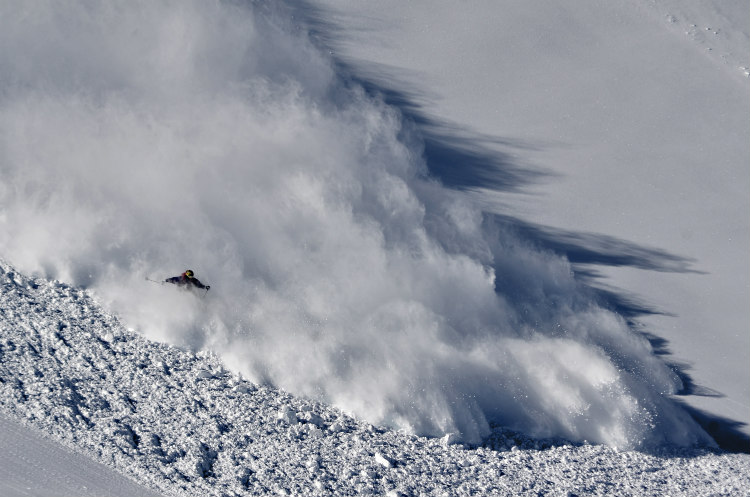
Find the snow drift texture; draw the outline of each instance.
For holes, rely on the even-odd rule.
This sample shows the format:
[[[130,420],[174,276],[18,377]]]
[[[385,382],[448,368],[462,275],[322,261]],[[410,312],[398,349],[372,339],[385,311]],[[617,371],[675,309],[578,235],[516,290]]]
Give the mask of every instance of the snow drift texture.
[[[602,308],[573,277],[567,260],[538,250],[492,221],[460,194],[428,179],[418,140],[405,131],[397,112],[336,76],[330,59],[309,42],[303,27],[277,5],[182,1],[0,3],[0,254],[21,269],[89,287],[130,325],[152,338],[217,351],[229,365],[255,381],[271,383],[295,393],[322,399],[371,421],[430,435],[459,431],[468,442],[487,434],[491,421],[538,436],[555,435],[630,447],[665,442],[688,444],[705,441],[703,431],[665,396],[679,388],[678,380],[618,316]],[[189,268],[213,288],[205,298],[144,281],[146,276],[162,279]]]

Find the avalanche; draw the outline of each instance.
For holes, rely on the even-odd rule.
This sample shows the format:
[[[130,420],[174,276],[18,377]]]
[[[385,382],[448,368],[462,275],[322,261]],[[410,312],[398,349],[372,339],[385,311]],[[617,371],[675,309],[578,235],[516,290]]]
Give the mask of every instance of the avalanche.
[[[105,309],[147,338],[197,350],[209,350],[246,378],[331,404],[364,420],[428,437],[459,433],[465,442],[479,443],[495,423],[537,437],[555,436],[624,448],[711,443],[704,430],[669,397],[683,388],[680,378],[599,294],[576,277],[570,260],[535,240],[520,224],[485,212],[466,193],[448,188],[431,176],[422,138],[399,110],[337,70],[336,61],[316,44],[311,28],[284,2],[141,2],[28,2],[23,10],[0,4],[0,254],[23,273],[55,278],[93,291]],[[144,276],[183,270],[190,266],[215,287],[202,303],[153,284],[144,287]]]
[[[248,381],[229,371],[214,355],[194,353],[169,345],[148,341],[103,310],[89,292],[57,281],[26,277],[0,261],[0,413],[32,428],[50,434],[70,447],[165,495],[431,495],[570,495],[595,494],[655,496],[668,495],[739,495],[750,486],[750,457],[706,448],[661,448],[654,452],[618,451],[607,446],[573,443],[560,439],[535,440],[498,428],[480,445],[469,446],[453,443],[456,437],[424,438],[377,427],[356,419],[335,408]]]

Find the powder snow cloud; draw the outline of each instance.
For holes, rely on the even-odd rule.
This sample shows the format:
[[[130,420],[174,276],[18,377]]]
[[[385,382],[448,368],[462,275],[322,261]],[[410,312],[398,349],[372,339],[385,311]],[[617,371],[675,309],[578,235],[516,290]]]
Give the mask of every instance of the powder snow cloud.
[[[0,255],[24,271],[35,272],[87,287],[134,328],[148,336],[183,346],[214,349],[232,367],[255,381],[268,382],[298,394],[323,399],[368,420],[427,435],[459,432],[471,442],[487,434],[492,421],[539,436],[556,435],[630,447],[665,441],[686,445],[707,439],[702,430],[666,397],[679,388],[679,381],[619,316],[601,307],[586,287],[577,283],[566,259],[543,251],[485,215],[469,199],[429,178],[417,137],[408,135],[399,112],[335,73],[333,62],[311,42],[305,29],[280,4],[190,1],[78,2],[0,3]],[[204,298],[144,281],[178,274],[189,267],[213,289]]]

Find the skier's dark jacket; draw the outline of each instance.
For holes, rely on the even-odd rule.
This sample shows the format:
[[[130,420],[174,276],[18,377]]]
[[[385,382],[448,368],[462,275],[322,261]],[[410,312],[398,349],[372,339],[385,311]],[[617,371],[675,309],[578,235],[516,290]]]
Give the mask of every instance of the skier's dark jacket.
[[[202,284],[197,278],[193,277],[188,277],[185,272],[182,275],[169,278],[164,281],[170,283],[176,284],[182,286],[193,285],[198,288],[204,289],[208,289],[211,287]]]

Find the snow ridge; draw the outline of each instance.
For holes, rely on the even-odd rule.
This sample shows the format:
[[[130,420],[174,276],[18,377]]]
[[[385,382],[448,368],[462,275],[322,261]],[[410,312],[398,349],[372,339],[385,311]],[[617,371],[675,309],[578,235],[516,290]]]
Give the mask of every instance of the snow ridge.
[[[658,453],[620,452],[607,446],[568,443],[561,440],[530,440],[499,429],[481,446],[469,447],[452,443],[455,438],[431,439],[385,430],[357,420],[332,407],[249,382],[228,371],[214,355],[192,353],[173,346],[148,341],[104,311],[89,293],[57,281],[24,277],[6,263],[0,263],[0,409],[7,415],[44,432],[166,495],[446,495],[574,495],[600,493],[611,495],[737,495],[750,486],[750,459],[747,455],[726,454],[710,449],[660,449]]]

